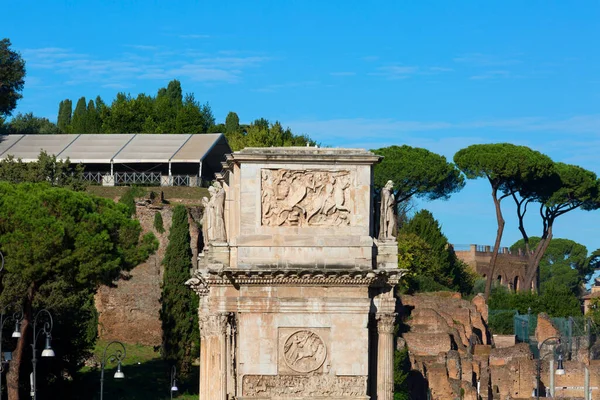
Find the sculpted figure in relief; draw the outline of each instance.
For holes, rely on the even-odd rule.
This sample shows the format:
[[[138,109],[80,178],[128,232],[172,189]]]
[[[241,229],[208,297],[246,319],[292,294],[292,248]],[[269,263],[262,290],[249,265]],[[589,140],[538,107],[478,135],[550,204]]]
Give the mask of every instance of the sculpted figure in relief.
[[[284,359],[290,368],[298,372],[305,373],[313,371],[321,367],[326,357],[326,350],[325,345],[320,337],[316,333],[306,330],[302,330],[296,332],[289,336],[284,345]]]
[[[350,224],[350,175],[348,171],[298,170],[276,169],[278,170],[264,169],[261,172],[261,190],[262,224],[269,226],[337,226]]]
[[[284,397],[303,397],[307,398],[314,397],[366,397],[366,388],[367,376],[307,375],[244,375],[242,383],[243,386],[242,391],[243,396],[252,397],[271,397],[275,398]]]
[[[204,212],[202,220],[205,248],[207,248],[207,244],[211,242],[227,242],[224,217],[225,195],[225,190],[218,184],[209,187],[208,190],[211,196],[209,201],[205,196],[202,200],[204,208]]]
[[[379,240],[392,240],[396,238],[397,232],[396,201],[393,189],[394,184],[393,181],[389,180],[381,191],[380,223]]]

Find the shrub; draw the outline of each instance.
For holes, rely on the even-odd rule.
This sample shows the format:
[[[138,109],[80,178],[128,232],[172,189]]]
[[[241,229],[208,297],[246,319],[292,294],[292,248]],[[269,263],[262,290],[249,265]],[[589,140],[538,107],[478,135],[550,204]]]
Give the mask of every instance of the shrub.
[[[136,206],[135,199],[144,195],[145,193],[144,189],[137,187],[129,187],[121,197],[119,200],[119,203],[126,205],[130,214],[130,215],[134,215],[136,211]]]
[[[488,326],[490,330],[493,334],[514,334],[514,316],[516,312],[513,310],[490,310],[488,321]]]
[[[153,224],[156,231],[161,234],[165,232],[162,216],[159,210],[155,213],[154,220],[154,224]]]

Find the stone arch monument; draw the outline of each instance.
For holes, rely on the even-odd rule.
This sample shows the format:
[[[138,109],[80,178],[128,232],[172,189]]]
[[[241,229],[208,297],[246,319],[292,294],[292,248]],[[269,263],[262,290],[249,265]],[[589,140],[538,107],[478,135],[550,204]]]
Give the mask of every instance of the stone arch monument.
[[[200,297],[199,314],[201,342],[200,395],[201,400],[252,399],[299,399],[321,397],[336,399],[393,399],[393,361],[396,308],[395,288],[404,271],[397,269],[397,244],[395,236],[389,232],[381,235],[375,232],[372,167],[382,158],[362,149],[325,149],[309,148],[248,148],[229,155],[210,200],[205,199],[208,243],[199,258],[198,268],[188,283]],[[394,226],[393,215],[386,211],[386,226]]]

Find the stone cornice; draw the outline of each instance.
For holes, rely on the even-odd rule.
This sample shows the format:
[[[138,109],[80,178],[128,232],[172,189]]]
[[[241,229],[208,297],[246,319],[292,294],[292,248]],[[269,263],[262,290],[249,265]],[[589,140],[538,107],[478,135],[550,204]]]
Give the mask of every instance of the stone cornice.
[[[206,296],[211,286],[251,285],[288,286],[306,285],[311,286],[344,286],[353,285],[379,287],[397,285],[406,271],[401,269],[381,269],[377,270],[367,269],[355,270],[351,269],[246,269],[210,267],[209,268],[195,271],[192,278],[185,283],[201,296]]]
[[[327,148],[307,147],[276,147],[272,148],[246,148],[227,156],[227,162],[272,162],[276,161],[288,163],[332,164],[375,164],[381,161],[383,157],[362,149]]]

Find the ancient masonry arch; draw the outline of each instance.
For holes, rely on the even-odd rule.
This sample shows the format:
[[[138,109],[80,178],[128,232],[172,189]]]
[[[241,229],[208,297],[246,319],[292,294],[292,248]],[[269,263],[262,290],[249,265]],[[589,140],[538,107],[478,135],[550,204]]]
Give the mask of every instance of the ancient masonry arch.
[[[405,272],[397,268],[397,240],[390,234],[376,235],[373,211],[372,167],[381,158],[365,150],[310,148],[249,148],[229,155],[210,199],[205,199],[204,233],[208,240],[189,285],[200,297],[199,314],[201,339],[200,398],[204,400],[249,399],[302,399],[325,397],[332,399],[393,399],[393,362],[396,309],[395,287]],[[394,226],[388,210],[382,210],[383,224]]]

